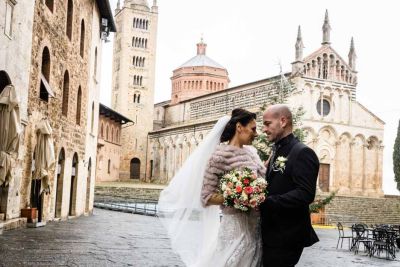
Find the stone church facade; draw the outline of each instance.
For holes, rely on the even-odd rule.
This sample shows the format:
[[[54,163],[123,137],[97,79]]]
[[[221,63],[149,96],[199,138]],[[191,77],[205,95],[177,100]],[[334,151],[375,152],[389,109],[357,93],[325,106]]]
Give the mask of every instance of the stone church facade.
[[[270,102],[271,98],[277,95],[277,82],[285,76],[294,84],[295,89],[288,99],[288,104],[293,107],[302,106],[305,112],[301,126],[307,134],[305,143],[315,150],[321,163],[318,181],[318,193],[336,191],[340,194],[345,195],[378,197],[383,195],[382,186],[382,162],[384,122],[356,100],[357,89],[356,56],[353,39],[351,43],[347,62],[333,48],[330,41],[330,26],[327,12],[323,26],[322,46],[310,55],[303,57],[303,46],[301,32],[299,28],[295,49],[295,60],[292,64],[292,72],[238,86],[212,92],[190,98],[180,98],[173,83],[171,100],[154,105],[154,130],[148,133],[147,166],[144,180],[151,182],[168,183],[185,160],[207,134],[218,118],[239,107],[248,109],[257,113],[260,124],[262,115],[260,107]],[[179,89],[184,96],[191,87]]]
[[[1,73],[8,73],[8,83],[14,85],[20,94],[21,103],[20,108],[23,130],[20,141],[19,156],[12,163],[13,175],[11,184],[1,190],[2,212],[6,221],[21,218],[21,209],[32,208],[32,173],[34,169],[34,152],[38,141],[36,133],[39,124],[47,120],[52,129],[52,139],[54,143],[54,156],[55,164],[47,170],[47,180],[50,190],[41,195],[41,221],[60,219],[92,213],[93,205],[97,140],[100,85],[100,67],[103,42],[111,31],[116,30],[110,6],[108,1],[69,0],[65,1],[26,1],[2,0],[0,4],[0,10],[10,12],[11,31],[10,44],[5,50],[1,49],[0,60]],[[18,66],[25,71],[16,71],[14,66]],[[3,88],[4,80],[1,75],[1,85]],[[3,9],[3,1],[8,5]],[[9,4],[13,9],[8,9]]]

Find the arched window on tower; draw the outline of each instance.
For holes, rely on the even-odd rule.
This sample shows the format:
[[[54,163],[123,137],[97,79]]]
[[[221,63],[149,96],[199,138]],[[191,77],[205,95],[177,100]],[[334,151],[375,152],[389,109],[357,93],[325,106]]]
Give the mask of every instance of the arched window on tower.
[[[140,103],[140,94],[138,94],[137,99],[137,103]]]
[[[136,94],[134,94],[133,103],[136,103]]]
[[[76,124],[79,125],[80,125],[81,119],[81,104],[82,92],[81,87],[80,85],[78,89],[77,100],[76,117]]]
[[[94,75],[96,79],[97,76],[97,46],[95,49],[94,67]]]
[[[91,117],[91,133],[93,133],[94,127],[94,120],[95,104],[93,100],[92,104]]]
[[[84,21],[82,18],[81,24],[81,28],[80,45],[80,55],[83,59],[84,56],[85,42],[85,26]]]
[[[72,41],[72,32],[73,14],[73,0],[68,0],[67,7],[67,20],[66,29],[66,33],[70,41],[71,39]]]
[[[140,76],[140,82],[139,83],[141,87],[142,85],[143,76]]]
[[[147,42],[148,42],[146,38],[145,40],[145,47],[147,50]]]
[[[62,115],[67,116],[68,116],[68,110],[69,92],[69,74],[68,70],[66,70],[64,76],[63,87],[62,104]]]

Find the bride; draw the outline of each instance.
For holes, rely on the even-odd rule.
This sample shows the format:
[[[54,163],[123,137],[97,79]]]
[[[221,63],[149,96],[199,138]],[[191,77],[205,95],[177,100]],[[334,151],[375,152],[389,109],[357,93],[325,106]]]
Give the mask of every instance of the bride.
[[[158,205],[158,216],[167,230],[173,249],[187,266],[261,266],[261,238],[259,226],[259,215],[257,211],[244,212],[228,207],[223,206],[223,196],[218,191],[220,175],[233,169],[248,167],[260,177],[265,177],[265,168],[253,147],[249,146],[257,135],[256,128],[256,114],[243,109],[235,109],[230,116],[221,117],[211,131],[197,148],[188,158],[167,187],[161,192]]]

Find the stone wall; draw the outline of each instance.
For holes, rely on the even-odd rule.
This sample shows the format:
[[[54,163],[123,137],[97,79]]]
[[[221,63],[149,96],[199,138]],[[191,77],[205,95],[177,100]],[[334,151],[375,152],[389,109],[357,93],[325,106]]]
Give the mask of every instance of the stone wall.
[[[334,224],[340,222],[350,225],[354,223],[379,224],[400,224],[400,196],[387,196],[380,198],[357,197],[345,196],[336,196],[332,201],[332,202],[325,207],[325,214],[327,223]],[[321,198],[322,196],[316,197]]]

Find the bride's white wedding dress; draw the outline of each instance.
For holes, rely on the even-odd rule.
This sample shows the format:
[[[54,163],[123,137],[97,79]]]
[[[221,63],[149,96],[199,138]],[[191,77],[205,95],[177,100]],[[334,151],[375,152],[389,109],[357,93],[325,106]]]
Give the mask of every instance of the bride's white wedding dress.
[[[215,252],[210,261],[211,266],[219,266],[242,267],[248,266],[251,267],[261,266],[262,264],[261,233],[260,232],[259,215],[254,211],[249,214],[245,213],[224,214],[219,230],[217,241],[217,246]]]
[[[207,193],[211,188],[206,175],[212,171],[209,160],[219,148],[219,139],[230,117],[226,116],[221,118],[199,146],[189,157],[171,181],[167,188],[161,192],[158,207],[158,216],[165,227],[171,240],[172,249],[176,252],[187,266],[236,266],[241,267],[252,266],[261,266],[261,237],[258,212],[254,211],[246,213],[229,208],[222,208],[222,217],[220,221],[220,207],[213,205],[207,206],[203,205],[207,199]],[[259,160],[255,163],[252,169],[262,173],[264,167]],[[250,157],[253,152],[246,148],[236,148]],[[233,164],[232,166],[227,164],[227,170],[241,166]]]

